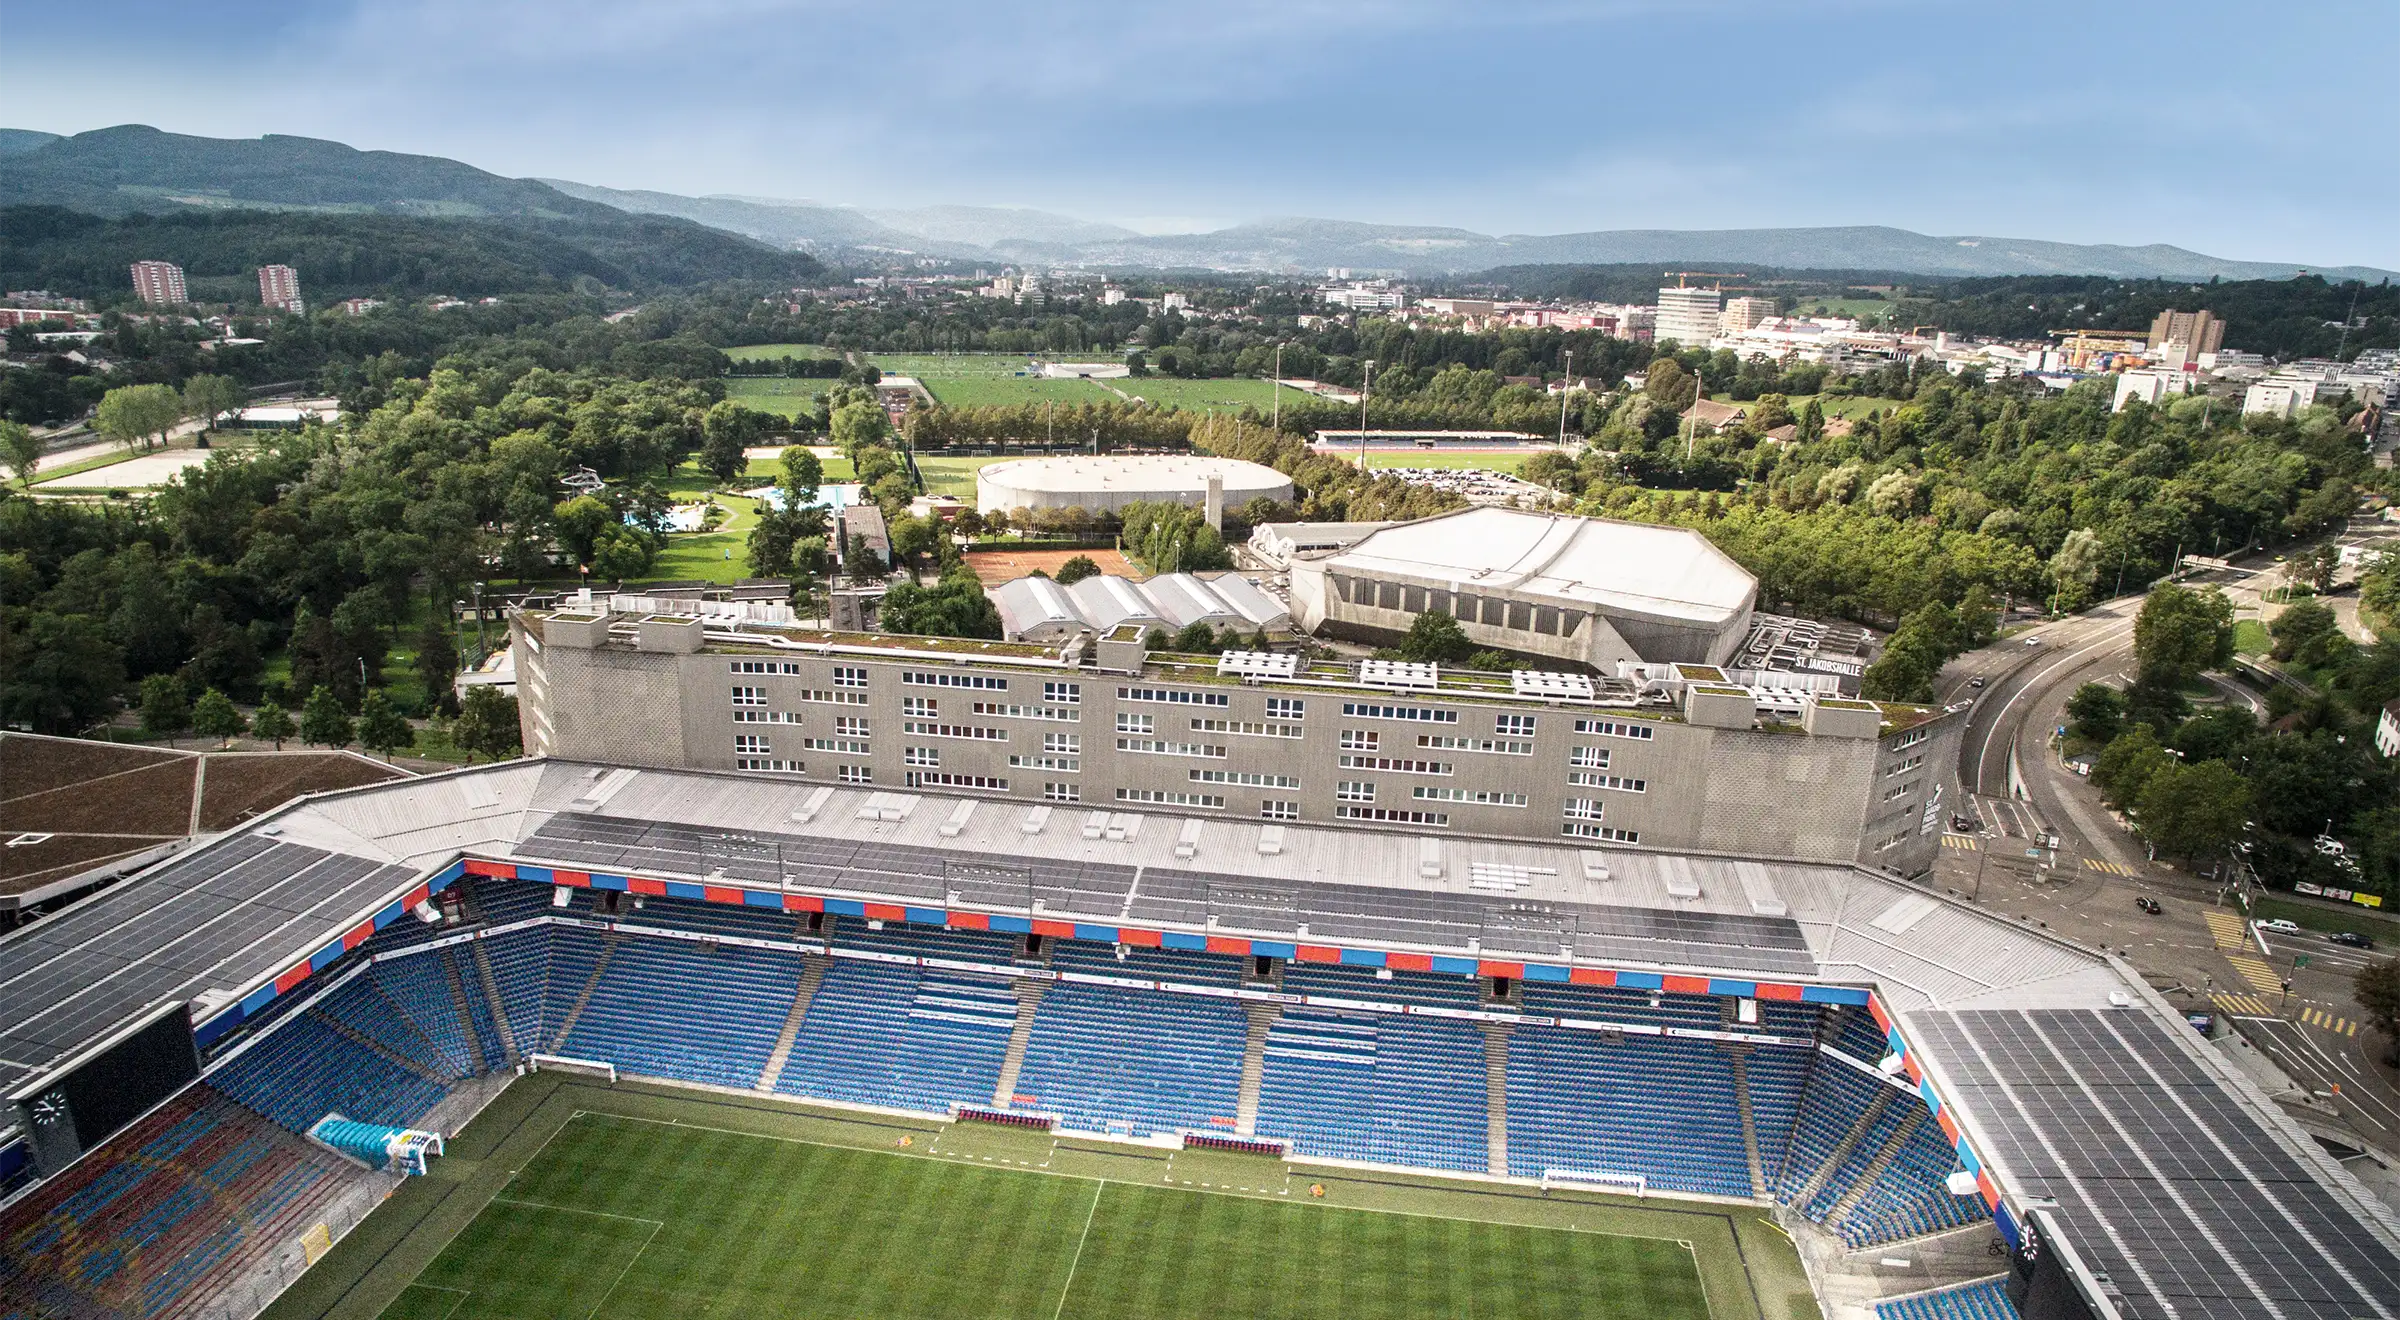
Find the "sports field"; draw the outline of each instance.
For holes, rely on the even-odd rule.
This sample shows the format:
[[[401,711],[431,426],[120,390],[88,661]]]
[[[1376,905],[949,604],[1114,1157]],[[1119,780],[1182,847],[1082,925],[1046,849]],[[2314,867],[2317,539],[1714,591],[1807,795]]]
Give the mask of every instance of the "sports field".
[[[813,409],[815,396],[829,392],[837,382],[831,379],[788,377],[727,377],[724,381],[727,398],[755,410],[775,413],[789,418]]]
[[[1191,411],[1237,411],[1247,405],[1264,414],[1271,409],[1275,387],[1271,381],[1253,378],[1185,379],[1153,376],[1137,379],[1127,378],[1108,382],[1125,393],[1155,403]],[[1288,387],[1282,391],[1286,406],[1295,406],[1310,396]]]
[[[1086,1317],[1346,1317],[1378,1315],[1686,1320],[1811,1320],[1818,1315],[1796,1260],[1763,1211],[1416,1180],[1283,1163],[1272,1158],[1084,1143],[1033,1131],[808,1110],[747,1097],[582,1081],[545,1073],[519,1080],[435,1162],[432,1176],[411,1180],[267,1311],[269,1319],[495,1320],[499,1317]]]
[[[730,347],[723,350],[728,357],[736,361],[768,360],[788,357],[799,360],[826,360],[840,358],[840,351],[819,345],[795,344],[769,344]]]

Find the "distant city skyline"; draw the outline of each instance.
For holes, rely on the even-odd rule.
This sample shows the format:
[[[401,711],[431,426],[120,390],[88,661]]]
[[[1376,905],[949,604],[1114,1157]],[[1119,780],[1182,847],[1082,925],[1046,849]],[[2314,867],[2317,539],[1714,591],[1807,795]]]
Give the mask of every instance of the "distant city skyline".
[[[291,7],[246,1],[200,9],[145,0],[37,6],[11,3],[12,126],[68,133],[127,122],[216,137],[287,133],[458,159],[500,174],[680,193],[768,196],[864,207],[1024,206],[1165,234],[1293,215],[1507,233],[1869,225],[2089,243],[2169,244],[2231,258],[2400,267],[2400,182],[2373,161],[2388,128],[2325,95],[2339,51],[2389,24],[2389,6],[2345,0],[2275,11],[2206,2],[2172,12],[2035,4],[2004,11],[1871,0],[1798,8],[1746,0],[1667,5],[1223,4],[1164,12],[1081,3],[1026,11],[956,3],[870,6],[761,0],[658,6],[627,0],[472,6],[453,0]],[[272,67],[273,95],[228,94],[229,81]]]

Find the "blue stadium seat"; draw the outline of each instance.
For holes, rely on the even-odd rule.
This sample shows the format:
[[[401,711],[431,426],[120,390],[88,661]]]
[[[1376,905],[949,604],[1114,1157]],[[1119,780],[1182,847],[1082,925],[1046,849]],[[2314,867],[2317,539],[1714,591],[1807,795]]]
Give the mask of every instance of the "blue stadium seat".
[[[1059,1115],[1064,1126],[1079,1130],[1145,1136],[1187,1130],[1232,1130],[1248,1024],[1240,1008],[1208,999],[1063,983],[1051,989],[1040,1005],[1016,1089],[1016,1106]]]
[[[1259,1135],[1286,1138],[1299,1154],[1481,1173],[1489,1166],[1482,1032],[1472,1024],[1431,1018],[1400,1018],[1293,1008],[1282,1014],[1266,1040],[1257,1127]]]
[[[819,985],[776,1089],[787,1094],[940,1113],[954,1104],[990,1105],[1018,1008],[1011,985],[1001,980],[877,963],[836,960]]]
[[[1990,1279],[1956,1287],[1875,1303],[1877,1320],[2020,1320],[2019,1312],[2008,1299],[2002,1279]]]

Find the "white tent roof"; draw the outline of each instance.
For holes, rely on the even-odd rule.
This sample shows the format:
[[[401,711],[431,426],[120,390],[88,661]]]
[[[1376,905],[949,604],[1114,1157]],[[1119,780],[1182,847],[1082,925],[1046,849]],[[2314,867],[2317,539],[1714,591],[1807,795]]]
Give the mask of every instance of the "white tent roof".
[[[1443,583],[1465,592],[1517,592],[1662,617],[1719,624],[1739,617],[1755,601],[1756,579],[1695,531],[1625,522],[1481,507],[1384,528],[1323,561],[1328,571],[1394,576]]]

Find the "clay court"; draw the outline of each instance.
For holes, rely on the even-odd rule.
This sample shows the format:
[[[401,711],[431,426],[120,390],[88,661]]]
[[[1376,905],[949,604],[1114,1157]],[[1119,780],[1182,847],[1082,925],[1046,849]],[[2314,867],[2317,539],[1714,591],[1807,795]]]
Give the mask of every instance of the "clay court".
[[[988,586],[1026,576],[1037,569],[1053,576],[1066,561],[1080,555],[1091,558],[1105,575],[1138,578],[1144,576],[1122,553],[1111,549],[1070,549],[1066,550],[999,550],[971,552],[963,557],[981,581]]]
[[[0,866],[0,909],[37,901],[50,891],[72,886],[84,873],[116,863],[128,863],[192,835],[222,831],[304,793],[352,787],[405,776],[404,772],[348,752],[208,753],[16,734],[0,735]]]

